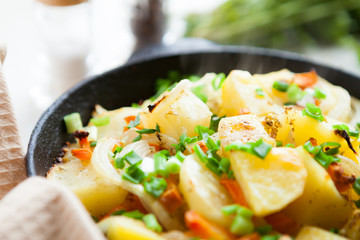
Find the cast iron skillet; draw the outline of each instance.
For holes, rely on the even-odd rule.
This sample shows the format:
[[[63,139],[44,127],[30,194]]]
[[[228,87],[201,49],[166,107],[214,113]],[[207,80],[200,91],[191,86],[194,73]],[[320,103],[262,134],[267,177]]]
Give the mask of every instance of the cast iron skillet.
[[[66,133],[65,126],[62,119],[64,115],[74,112],[79,112],[84,123],[88,122],[95,104],[99,104],[108,109],[115,109],[149,97],[154,94],[154,81],[160,77],[166,77],[169,70],[176,70],[184,74],[197,74],[201,75],[207,72],[223,72],[227,74],[234,69],[248,70],[252,73],[265,73],[286,68],[295,72],[305,72],[315,67],[318,74],[335,84],[343,86],[354,96],[360,98],[360,78],[356,76],[309,60],[296,54],[281,51],[257,48],[210,45],[205,48],[194,50],[176,49],[166,53],[160,51],[161,54],[136,57],[126,65],[86,80],[68,91],[55,101],[41,117],[32,133],[26,157],[28,176],[39,175],[44,176],[54,163],[66,141],[72,141],[73,137]]]

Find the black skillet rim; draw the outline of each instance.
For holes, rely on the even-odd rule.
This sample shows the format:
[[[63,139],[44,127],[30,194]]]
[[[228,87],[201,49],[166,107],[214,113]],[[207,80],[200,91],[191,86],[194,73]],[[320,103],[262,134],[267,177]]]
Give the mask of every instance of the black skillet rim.
[[[85,85],[89,84],[100,76],[125,69],[137,64],[139,64],[164,58],[189,55],[219,53],[244,54],[257,55],[281,58],[287,60],[302,62],[321,67],[347,75],[360,80],[360,76],[350,72],[330,66],[309,58],[303,55],[291,52],[281,50],[242,46],[231,46],[213,45],[207,49],[201,49],[197,50],[191,49],[186,50],[182,49],[178,50],[173,50],[169,52],[164,52],[140,57],[121,66],[108,71],[104,73],[87,78],[70,89],[60,96],[41,116],[37,122],[31,134],[25,158],[27,174],[29,176],[36,176],[34,152],[39,134],[43,126],[46,124],[47,120],[62,103],[70,95]]]

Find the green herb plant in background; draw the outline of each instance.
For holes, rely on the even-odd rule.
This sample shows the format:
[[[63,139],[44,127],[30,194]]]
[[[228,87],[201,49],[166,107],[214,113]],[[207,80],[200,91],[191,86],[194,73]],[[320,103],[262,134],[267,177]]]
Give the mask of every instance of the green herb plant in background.
[[[194,37],[200,37],[224,44],[241,44],[255,46],[293,50],[295,51],[300,48],[306,46],[323,45],[321,46],[345,44],[353,46],[357,53],[360,61],[360,45],[359,41],[360,33],[360,0],[228,0],[212,12],[199,15],[189,15],[187,18],[187,28],[185,36]]]

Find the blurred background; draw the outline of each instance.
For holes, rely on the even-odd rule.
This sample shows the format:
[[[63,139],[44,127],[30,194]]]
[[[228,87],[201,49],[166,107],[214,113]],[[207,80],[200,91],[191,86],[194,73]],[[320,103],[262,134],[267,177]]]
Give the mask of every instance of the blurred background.
[[[359,75],[360,71],[360,0],[180,0],[6,0],[0,0],[0,45],[7,45],[7,58],[4,65],[4,71],[20,129],[24,150],[36,121],[49,105],[64,92],[88,76],[101,73],[125,63],[134,51],[153,44],[161,44],[170,45],[185,37],[203,38],[220,44],[245,45],[280,49],[298,52],[318,61],[334,66]]]

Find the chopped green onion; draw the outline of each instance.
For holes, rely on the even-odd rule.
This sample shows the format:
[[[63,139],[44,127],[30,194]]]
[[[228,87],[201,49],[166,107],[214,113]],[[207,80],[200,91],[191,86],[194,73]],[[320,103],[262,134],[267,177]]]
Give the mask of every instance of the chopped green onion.
[[[167,186],[167,182],[162,178],[152,177],[151,176],[150,181],[145,181],[144,183],[144,187],[145,191],[155,197],[158,197],[166,190]]]
[[[135,211],[127,212],[123,213],[122,215],[127,217],[136,219],[141,220],[143,217],[145,215],[138,210],[133,210]]]
[[[205,94],[203,90],[204,90],[204,86],[206,85],[201,85],[199,86],[193,87],[191,90],[199,99],[205,103],[207,102],[208,98],[206,94]]]
[[[265,225],[257,227],[255,229],[256,233],[257,232],[261,235],[265,235],[270,233],[272,230],[272,226],[270,225]]]
[[[359,131],[358,129],[352,130],[350,130],[349,126],[345,124],[339,124],[337,125],[332,125],[333,129],[342,131],[346,131],[347,132],[349,136],[357,138],[359,138]]]
[[[228,173],[228,179],[234,179],[234,173],[231,169]]]
[[[139,162],[143,160],[142,159],[137,153],[132,150],[133,151],[131,151],[123,156],[122,158],[126,160],[127,163],[131,165],[139,163]]]
[[[205,140],[206,146],[208,147],[209,151],[213,151],[211,152],[216,153],[220,148],[220,140],[217,140],[216,144],[213,139],[209,137],[208,136]]]
[[[140,161],[135,164],[132,165],[125,169],[125,173],[122,176],[122,178],[131,182],[137,184],[141,183],[144,179],[145,178],[145,174],[139,167],[142,161]]]
[[[94,118],[90,119],[90,122],[94,124],[94,125],[98,127],[108,125],[110,123],[110,119],[109,116],[105,116],[105,117],[98,118]]]
[[[339,234],[339,229],[337,228],[331,228],[329,231],[336,234]]]
[[[131,106],[133,108],[141,108],[141,106],[137,103],[132,103]]]
[[[283,144],[282,141],[276,141],[276,147],[280,147],[284,145]]]
[[[199,136],[198,140],[206,139],[208,137],[215,133],[214,131],[204,126],[198,125],[195,127],[195,131]]]
[[[326,98],[326,94],[320,89],[316,87],[315,86],[314,93],[314,97],[318,99],[324,99]]]
[[[219,90],[222,86],[226,78],[226,75],[223,73],[219,73],[212,81],[212,85],[214,89],[215,90]]]
[[[186,157],[182,152],[178,151],[177,153],[176,151],[175,157],[181,162],[183,162]]]
[[[206,155],[200,147],[199,145],[195,144],[193,147],[193,149],[195,153],[202,162],[206,162],[207,161],[207,157]]]
[[[216,115],[212,115],[211,118],[209,129],[214,130],[212,131],[217,132],[218,130],[218,126],[221,119],[225,117],[225,116],[220,117]]]
[[[359,208],[360,208],[360,199],[356,201],[353,201],[356,207]]]
[[[330,155],[334,155],[339,153],[339,149],[341,146],[339,143],[335,142],[326,142],[322,144],[321,143],[320,147],[324,152],[325,154]],[[325,148],[325,152],[324,150]]]
[[[235,217],[230,227],[230,232],[237,235],[245,235],[250,233],[254,231],[254,226],[250,219],[247,219],[241,216],[235,216]]]
[[[266,156],[270,151],[272,147],[271,145],[263,141],[263,139],[262,138],[255,142],[249,142],[244,144],[240,143],[232,143],[227,146],[226,146],[225,150],[227,151],[234,150],[241,150],[255,155],[262,159],[264,159]]]
[[[70,134],[74,132],[83,128],[83,126],[80,115],[78,112],[77,112],[66,115],[66,116],[63,117],[66,126],[67,132],[68,133]]]
[[[233,204],[224,207],[220,210],[222,211],[224,215],[236,214],[232,223],[230,227],[230,231],[235,234],[238,235],[244,235],[253,232],[254,228],[254,226],[252,222],[251,223],[251,218],[253,214],[254,213],[250,210],[237,204]]]
[[[314,159],[320,163],[326,170],[330,164],[334,162],[338,162],[341,160],[337,157],[325,154],[323,151],[321,151],[316,155],[315,155]]]
[[[90,143],[90,147],[94,148],[95,146],[96,148],[97,142],[98,141],[94,141]]]
[[[359,129],[360,129],[360,122],[356,123],[356,128]]]
[[[146,215],[142,218],[142,219],[146,226],[148,228],[154,231],[159,233],[162,232],[162,228],[160,224],[158,222],[156,218],[153,214],[148,214]]]
[[[301,99],[302,99],[305,94],[296,84],[291,84],[287,90],[287,95],[290,103],[295,103]]]
[[[127,211],[123,209],[119,210],[118,210],[112,213],[111,212],[111,216],[115,216],[122,215]]]
[[[349,127],[345,124],[336,124],[338,125],[333,125],[332,128],[336,130],[336,129],[339,130],[343,130],[348,131],[349,129]]]
[[[132,142],[136,142],[142,139],[142,135],[140,134],[132,140]]]
[[[264,89],[258,88],[255,90],[257,96],[264,97],[265,95],[264,91],[262,90]]]
[[[133,128],[139,125],[140,123],[140,114],[138,114],[135,119],[135,120],[130,121],[127,127],[128,129]]]
[[[276,81],[274,82],[272,87],[277,90],[281,92],[286,92],[288,89],[290,85],[290,84],[284,81]]]
[[[116,147],[114,152],[113,153],[115,156],[118,152],[119,153],[122,151],[123,147],[119,147],[121,146],[117,147]]]
[[[294,148],[295,146],[293,144],[289,143],[284,146],[285,147],[289,147]]]
[[[191,75],[186,78],[188,79],[192,82],[195,82],[200,80],[202,78],[196,75]]]
[[[230,160],[227,158],[222,158],[219,165],[219,170],[223,173],[227,174],[229,172],[230,168]]]
[[[354,190],[357,194],[358,195],[360,196],[360,177],[358,177],[353,185],[353,188]]]
[[[359,130],[355,129],[357,130],[350,130],[348,131],[348,135],[352,137],[359,138]]]
[[[116,158],[114,162],[114,167],[118,169],[123,169],[125,166],[125,159],[121,157],[117,158]]]
[[[231,204],[233,205],[229,205],[222,208],[221,210],[224,215],[229,215],[237,213],[238,209],[239,209],[239,205],[237,204]]]
[[[261,237],[261,240],[279,240],[281,236],[280,234],[275,234],[277,235],[266,235]]]
[[[197,137],[193,137],[191,138],[186,136],[186,134],[182,134],[179,139],[179,144],[174,144],[171,146],[175,146],[176,151],[180,151],[181,152],[185,151],[186,147],[187,144],[191,144],[196,142],[198,139]]]
[[[313,146],[310,140],[306,142],[303,146],[304,149],[310,153],[314,155],[316,155],[321,149],[321,147],[319,146]]]
[[[165,177],[166,176],[167,176],[166,168],[166,164],[167,156],[162,152],[157,152],[159,153],[155,153],[153,157],[154,157],[154,163],[155,173]]]
[[[311,103],[306,103],[306,107],[307,108],[303,109],[302,114],[312,118],[321,122],[325,119],[324,118],[321,112],[321,109],[315,105]]]
[[[166,163],[166,172],[169,174],[178,174],[180,172],[181,166],[182,165],[180,161],[175,157],[171,157]]]

